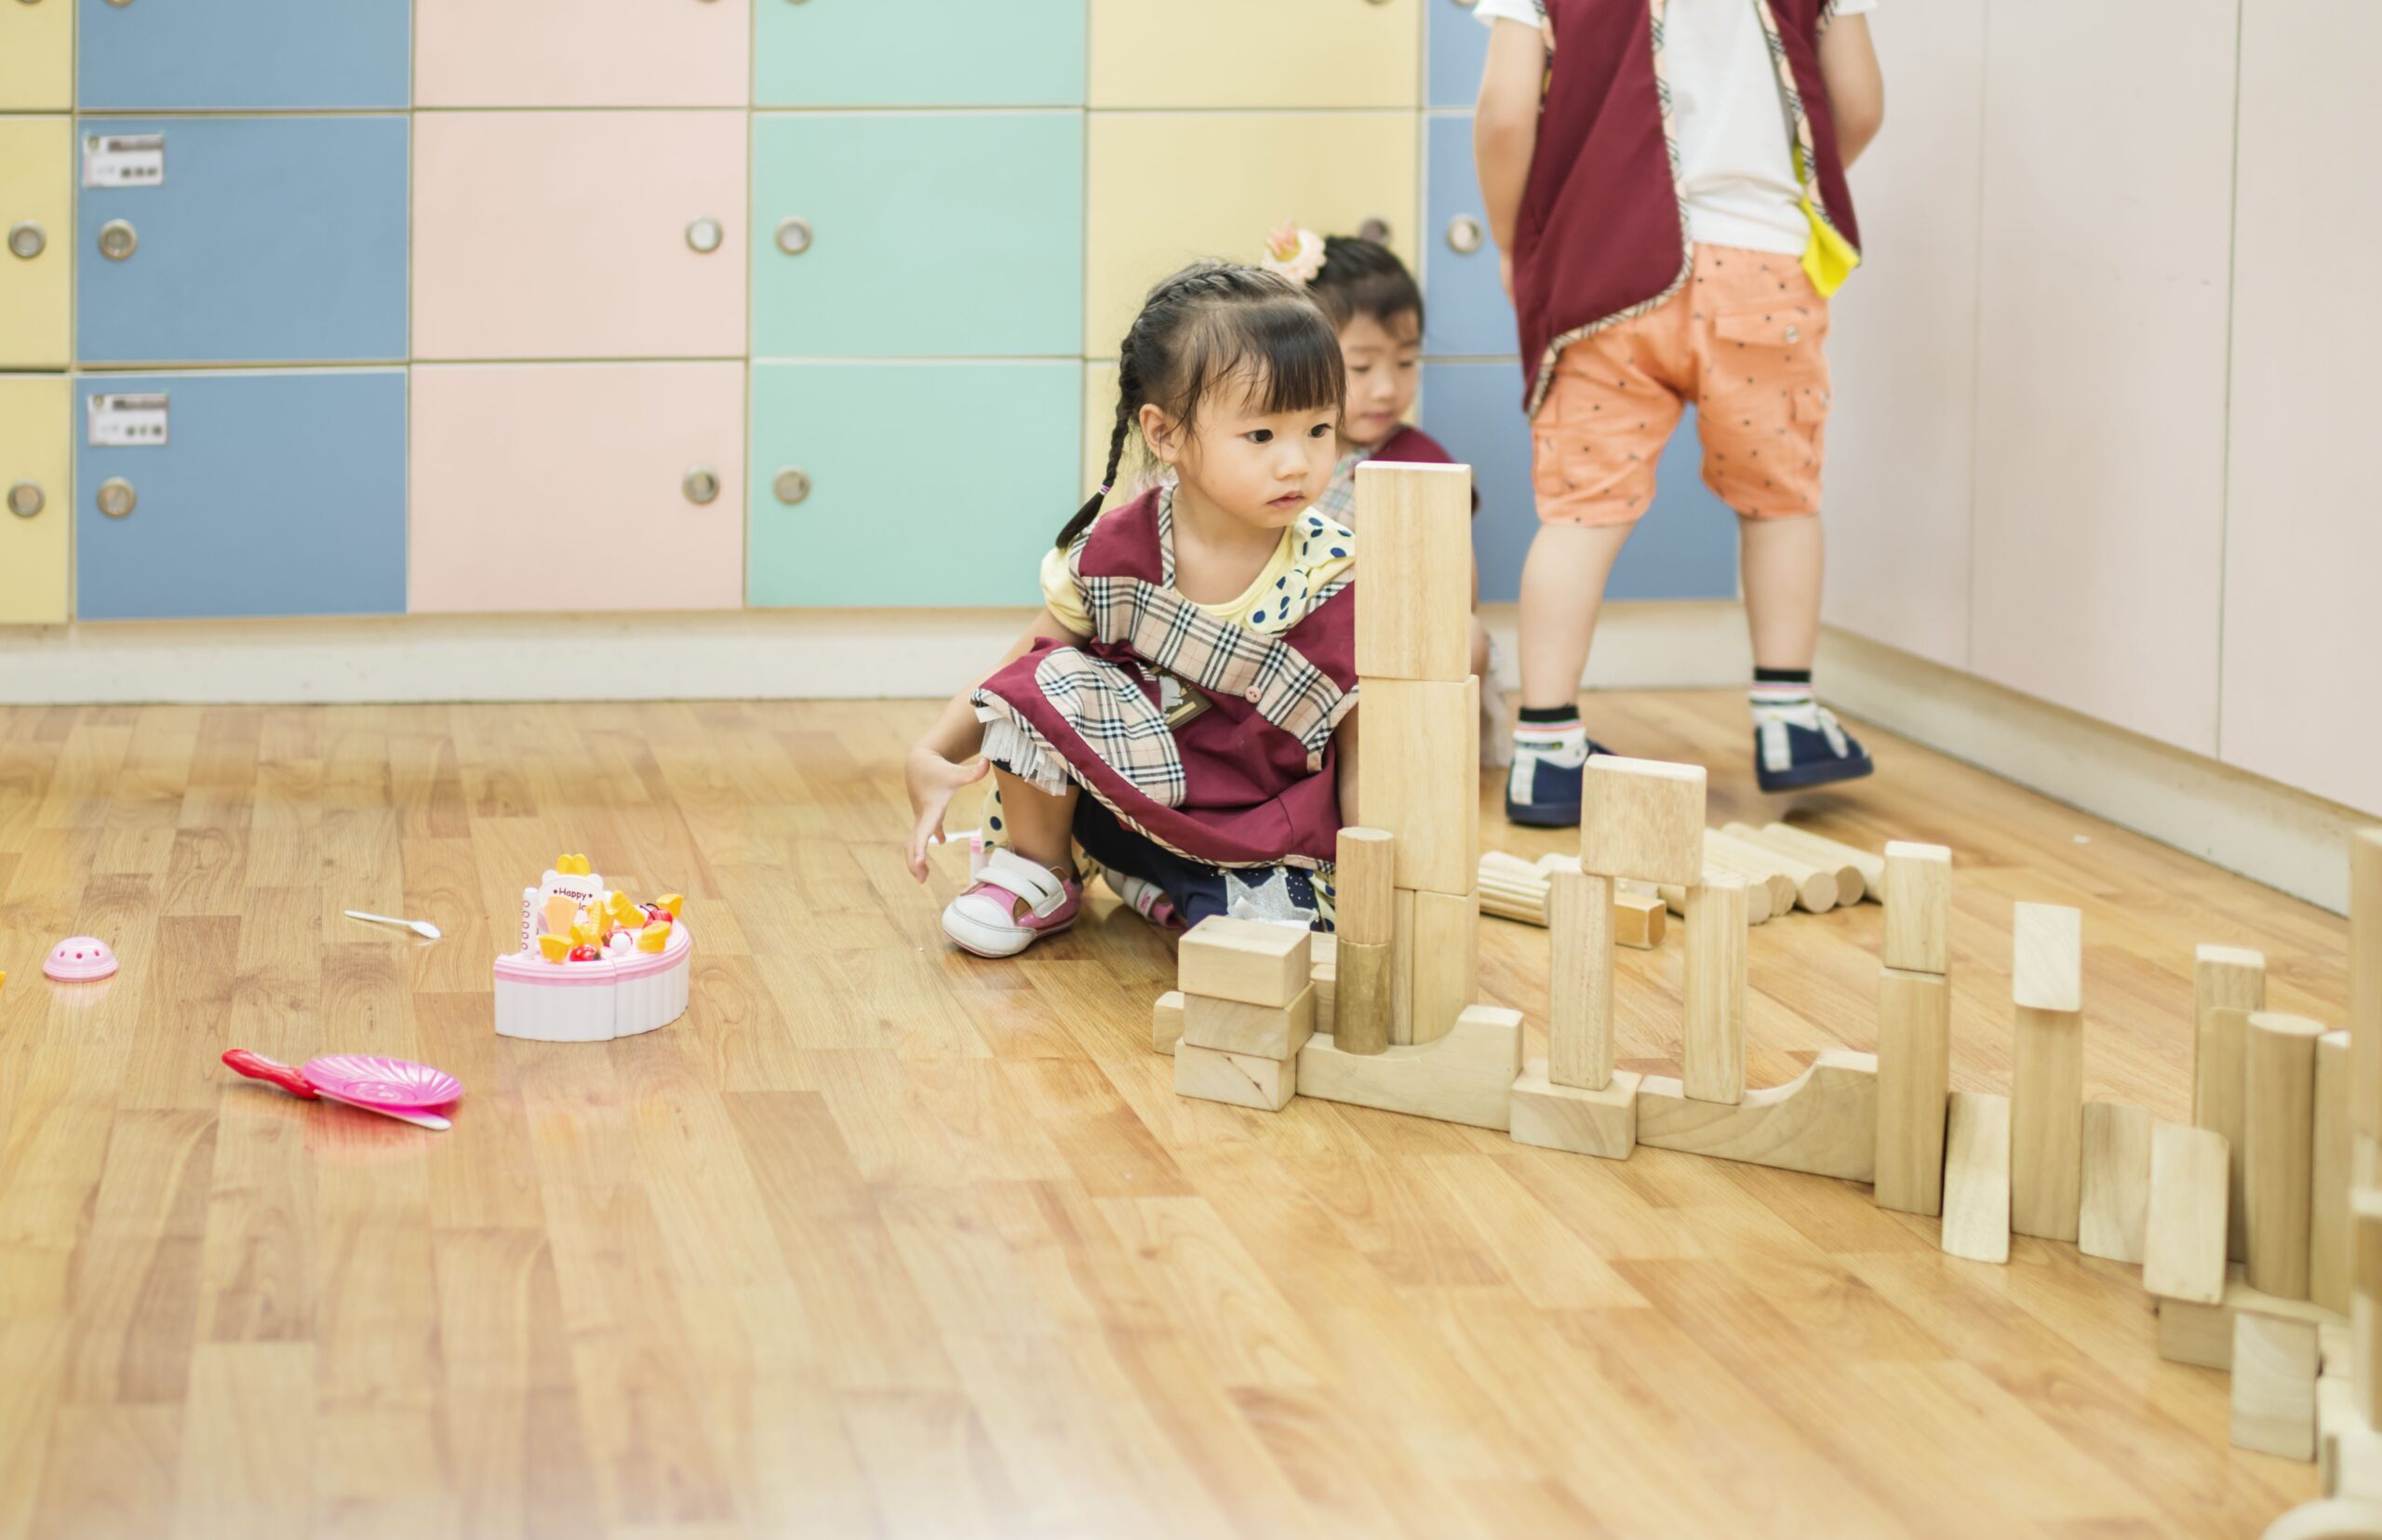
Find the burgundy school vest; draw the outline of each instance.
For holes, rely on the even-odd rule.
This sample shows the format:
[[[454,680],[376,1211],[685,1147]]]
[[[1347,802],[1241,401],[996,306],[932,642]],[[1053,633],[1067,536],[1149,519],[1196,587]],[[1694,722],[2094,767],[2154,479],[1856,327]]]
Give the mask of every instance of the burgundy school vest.
[[[1570,341],[1653,309],[1683,284],[1693,264],[1666,131],[1666,90],[1657,83],[1657,17],[1666,0],[1543,0],[1556,42],[1531,171],[1517,225],[1514,283],[1528,412],[1534,414],[1551,380],[1556,357]],[[1818,62],[1818,40],[1831,0],[1742,0],[1757,8],[1774,54],[1783,50],[1796,90],[1779,92],[1794,145],[1808,139],[1819,211],[1857,250],[1860,239]]]

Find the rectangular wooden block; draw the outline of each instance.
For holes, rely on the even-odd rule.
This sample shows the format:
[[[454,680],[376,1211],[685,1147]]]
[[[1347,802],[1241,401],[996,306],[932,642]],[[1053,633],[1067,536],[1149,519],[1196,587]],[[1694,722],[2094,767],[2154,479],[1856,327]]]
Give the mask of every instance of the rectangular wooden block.
[[[1704,767],[1598,755],[1589,760],[1584,771],[1581,861],[1583,870],[1607,876],[1691,888],[1702,881],[1706,777]]]
[[[1469,673],[1472,567],[1470,469],[1461,465],[1415,465],[1375,461],[1358,465],[1356,475],[1357,517],[1363,529],[1363,574],[1356,593],[1357,664],[1368,710],[1377,679],[1459,682]]]
[[[1688,893],[1683,984],[1682,1086],[1686,1096],[1702,1101],[1736,1105],[1745,1096],[1746,974],[1746,883],[1735,875],[1706,871],[1703,882]]]
[[[2382,1428],[2382,1190],[2364,1186],[2352,1192],[2350,1202],[2350,1233],[2352,1303],[2350,1320],[2352,1336],[2350,1371],[2356,1389],[2358,1413],[2370,1425]]]
[[[1311,962],[1309,933],[1295,927],[1213,916],[1184,934],[1178,949],[1178,987],[1186,996],[1196,995],[1268,1006],[1287,1006],[1310,984]]]
[[[2223,1300],[2226,1279],[2225,1234],[2228,1150],[2223,1137],[2202,1129],[2161,1122],[2154,1126],[2148,1205],[2145,1231],[2144,1286],[2151,1294],[2213,1305]]]
[[[1410,890],[1397,890],[1393,896],[1393,939],[1390,961],[1391,1044],[1399,1045],[1412,1042],[1415,923],[1414,893]]]
[[[2349,1373],[2349,1347],[2343,1339],[2350,1329],[2349,1319],[2306,1301],[2288,1300],[2262,1292],[2248,1285],[2241,1264],[2228,1265],[2221,1303],[2211,1305],[2169,1298],[2159,1299],[2161,1357],[2215,1369],[2230,1369],[2233,1316],[2245,1313],[2309,1324],[2318,1331],[2321,1373]]]
[[[2204,944],[2196,947],[2194,973],[2195,1020],[2194,1123],[2224,1135],[2230,1150],[2228,1254],[2237,1261],[2246,1256],[2246,1197],[2243,1183],[2245,1147],[2243,1119],[2247,1017],[2265,1006],[2265,960],[2258,951]]]
[[[2330,1031],[2318,1039],[2310,1198],[2309,1298],[2325,1307],[2347,1313],[2352,1296],[2349,1232],[2349,1199],[2352,1156],[2351,1115],[2349,1106],[2350,1038],[2347,1031]]]
[[[1594,1089],[1568,1086],[1549,1080],[1547,1060],[1531,1059],[1513,1087],[1510,1133],[1517,1143],[1614,1159],[1627,1159],[1636,1141],[1636,1106],[1641,1077],[1630,1071],[1614,1071],[1605,1088]]]
[[[2315,1459],[2317,1337],[2315,1325],[2241,1313],[2235,1315],[2232,1359],[2230,1442],[2235,1446],[2299,1460]]]
[[[1734,1105],[1688,1099],[1679,1078],[1647,1076],[1640,1080],[1638,1100],[1638,1144],[1860,1182],[1874,1180],[1876,1153],[1877,1062],[1873,1055],[1840,1050],[1823,1051],[1802,1076],[1786,1085],[1751,1091]]]
[[[1412,993],[1411,1040],[1416,1043],[1433,1041],[1446,1035],[1478,994],[1477,942],[1479,924],[1478,895],[1419,891],[1413,893],[1414,932]]]
[[[2158,1348],[2161,1359],[2229,1373],[2232,1359],[2233,1313],[2221,1305],[2209,1305],[2170,1298],[2157,1299]]]
[[[1897,841],[1888,843],[1883,859],[1883,904],[1885,911],[1884,961],[1887,967],[1941,974],[1948,971],[1948,927],[1951,905],[1951,853],[1946,846]]]
[[[2146,1108],[2095,1099],[2082,1108],[2079,1249],[2087,1254],[2125,1263],[2141,1264],[2148,1211],[2151,1139],[2155,1120]]]
[[[1318,1030],[1329,1031],[1341,1039],[1346,1053],[1377,1053],[1389,1044],[1391,1022],[1391,971],[1394,949],[1390,944],[1370,944],[1344,940],[1335,967],[1335,997],[1332,1023],[1324,1024],[1318,1011]]]
[[[1954,1091],[1948,1096],[1941,1247],[1948,1254],[1988,1263],[2007,1263],[2009,1251],[2010,1138],[2011,1123],[2008,1099],[1999,1095]]]
[[[1174,1054],[1184,1028],[1184,998],[1180,991],[1170,991],[1160,996],[1155,1005],[1153,1014],[1153,1047],[1158,1053]]]
[[[1942,1212],[1948,1078],[1949,983],[1941,973],[1909,971],[1890,968],[1881,969],[1878,1034],[1879,1088],[1878,1148],[1874,1199],[1880,1207],[1930,1216]]]
[[[1666,930],[1667,906],[1658,895],[1620,894],[1616,899],[1615,938],[1617,944],[1637,949],[1654,949],[1662,944]]]
[[[1477,887],[1479,858],[1479,681],[1467,676],[1460,682],[1420,682],[1398,678],[1365,678],[1357,719],[1360,761],[1358,798],[1365,826],[1387,830],[1393,837],[1395,883],[1398,888],[1467,894]]]
[[[2060,905],[2021,903],[2014,904],[2013,922],[2013,1001],[2021,1008],[2057,1012],[2081,1012],[2082,954],[2081,910]]]
[[[2012,1227],[2014,1233],[2067,1241],[2077,1239],[2081,1186],[2081,1138],[2083,1036],[2081,1012],[2017,1007],[2013,1029],[2012,1151]]]
[[[1259,1110],[1279,1111],[1298,1090],[1298,1059],[1274,1060],[1200,1048],[1187,1042],[1180,1042],[1175,1052],[1174,1087],[1176,1094]]]
[[[1336,933],[1344,940],[1366,944],[1388,944],[1393,938],[1396,846],[1393,835],[1385,830],[1356,826],[1341,829],[1337,835],[1334,869]]]
[[[2355,1132],[2370,1138],[2382,1139],[2382,828],[2362,830],[2352,839],[2349,984],[2349,1029],[2352,1038],[2351,1105]]]
[[[1523,1024],[1519,1011],[1479,1004],[1466,1010],[1447,1036],[1432,1043],[1393,1046],[1379,1054],[1357,1055],[1339,1052],[1332,1037],[1313,1036],[1299,1054],[1298,1091],[1312,1097],[1501,1131],[1510,1129],[1513,1087],[1522,1069]]]
[[[1613,879],[1573,869],[1550,871],[1547,904],[1549,930],[1549,993],[1547,1078],[1558,1085],[1598,1091],[1610,1084],[1613,1070],[1614,946],[1616,923]]]
[[[2247,1276],[2252,1286],[2284,1298],[2305,1298],[2308,1295],[2316,1051],[2322,1027],[2304,1018],[2263,1011],[2250,1016],[2245,1069],[2244,1116]]]
[[[1262,1006],[1197,995],[1184,997],[1182,1042],[1229,1053],[1279,1060],[1293,1057],[1315,1028],[1316,992],[1311,982],[1289,1006]]]

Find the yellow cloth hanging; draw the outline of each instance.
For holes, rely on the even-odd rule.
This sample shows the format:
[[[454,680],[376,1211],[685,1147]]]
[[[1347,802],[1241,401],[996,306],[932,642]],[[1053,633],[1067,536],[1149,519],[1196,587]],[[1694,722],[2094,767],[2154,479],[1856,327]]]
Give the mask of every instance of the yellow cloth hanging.
[[[1843,235],[1823,217],[1815,204],[1801,146],[1797,145],[1794,155],[1798,178],[1802,189],[1800,207],[1811,228],[1811,236],[1800,257],[1800,264],[1817,293],[1824,299],[1832,297],[1861,261],[1860,254]]]

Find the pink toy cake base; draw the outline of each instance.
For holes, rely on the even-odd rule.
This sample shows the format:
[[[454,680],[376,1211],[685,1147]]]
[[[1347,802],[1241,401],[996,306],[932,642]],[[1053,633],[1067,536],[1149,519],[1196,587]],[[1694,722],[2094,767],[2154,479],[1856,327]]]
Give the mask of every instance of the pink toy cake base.
[[[495,1024],[498,1035],[545,1041],[600,1041],[655,1030],[683,1015],[689,1001],[692,942],[684,921],[673,925],[662,952],[635,952],[614,960],[553,964],[533,951],[499,957],[494,963]]]

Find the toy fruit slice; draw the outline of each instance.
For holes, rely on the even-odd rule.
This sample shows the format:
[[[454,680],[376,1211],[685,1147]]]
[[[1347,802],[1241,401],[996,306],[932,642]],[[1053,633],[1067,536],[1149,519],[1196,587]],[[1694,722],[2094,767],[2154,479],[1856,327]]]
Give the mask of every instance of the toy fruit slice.
[[[548,933],[540,935],[537,939],[541,953],[547,962],[560,963],[566,960],[573,945],[567,935]]]
[[[639,951],[649,953],[662,953],[666,946],[672,928],[667,925],[653,925],[644,929],[637,937],[636,946]]]

